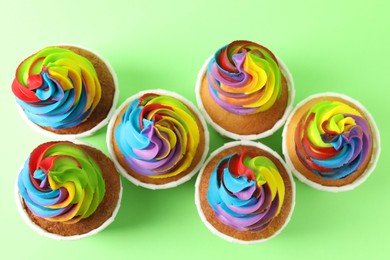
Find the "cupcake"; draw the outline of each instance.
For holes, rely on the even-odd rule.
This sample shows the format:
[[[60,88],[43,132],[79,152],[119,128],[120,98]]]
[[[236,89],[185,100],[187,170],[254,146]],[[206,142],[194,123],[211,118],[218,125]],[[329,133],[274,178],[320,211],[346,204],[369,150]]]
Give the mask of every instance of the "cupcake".
[[[234,139],[251,140],[265,137],[271,135],[283,125],[292,107],[292,102],[294,98],[294,89],[292,77],[284,63],[265,47],[256,43],[248,41],[234,41],[220,49],[210,58],[206,62],[199,73],[196,85],[196,94],[198,106],[208,122],[221,134]]]
[[[118,96],[117,81],[115,74],[108,63],[95,53],[79,47],[63,45],[44,48],[21,62],[17,69],[12,85],[12,90],[15,96],[18,109],[24,120],[35,130],[46,135],[57,138],[72,138],[88,136],[104,126],[114,111]]]
[[[288,119],[283,132],[283,152],[287,163],[293,170],[294,175],[303,182],[319,190],[332,191],[341,191],[350,190],[364,182],[374,169],[380,153],[380,139],[377,127],[370,113],[358,102],[347,96],[334,93],[324,93],[311,96],[299,103]]]
[[[61,240],[74,240],[93,235],[102,230],[113,221],[119,209],[122,191],[119,175],[112,161],[100,151],[90,146],[66,141],[57,141],[42,144],[35,148],[24,163],[18,176],[15,191],[18,209],[26,223],[39,233],[51,238]]]
[[[228,241],[247,244],[263,242],[277,235],[289,222],[295,203],[295,185],[293,179],[286,166],[278,154],[263,144],[249,141],[234,141],[226,144],[212,153],[210,157],[200,171],[195,186],[195,202],[199,214],[203,222],[211,232]]]
[[[174,187],[190,179],[200,168],[208,151],[209,139],[208,131],[204,120],[194,106],[187,100],[175,93],[161,90],[151,90],[142,92],[129,98],[118,108],[109,124],[107,134],[107,146],[116,165],[124,177],[137,185],[152,189],[161,189]]]

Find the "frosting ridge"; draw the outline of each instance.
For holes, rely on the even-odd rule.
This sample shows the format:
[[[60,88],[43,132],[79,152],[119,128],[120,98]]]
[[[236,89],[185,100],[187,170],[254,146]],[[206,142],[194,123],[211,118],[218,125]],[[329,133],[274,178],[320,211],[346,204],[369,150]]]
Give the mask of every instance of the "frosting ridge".
[[[218,50],[211,59],[209,63],[206,75],[207,76],[209,92],[214,101],[226,110],[232,113],[243,115],[252,114],[268,110],[281,95],[282,87],[281,79],[282,75],[276,58],[272,52],[263,46],[253,42],[247,41],[235,41]]]
[[[18,184],[19,192],[23,199],[26,205],[34,215],[41,217],[49,221],[71,224],[76,223],[94,213],[96,209],[103,199],[105,194],[105,183],[102,176],[101,169],[94,159],[78,146],[69,142],[50,142],[38,146],[30,155],[20,173],[18,177]]]
[[[147,93],[131,102],[122,116],[121,121],[115,128],[114,133],[116,142],[120,150],[123,154],[127,165],[138,173],[153,178],[163,178],[175,176],[189,168],[195,156],[200,140],[199,128],[194,115],[181,101],[169,96],[151,93]]]
[[[336,101],[320,101],[311,108],[302,118],[298,123],[295,135],[295,149],[299,159],[306,168],[317,175],[328,180],[336,180],[344,178],[356,172],[359,168],[366,160],[372,147],[372,134],[368,122],[361,113],[354,108],[342,102]]]
[[[91,114],[100,101],[101,95],[101,86],[94,67],[90,61],[70,50],[57,47],[48,47],[25,59],[17,68],[15,78],[12,84],[12,90],[15,96],[17,102],[23,109],[25,113],[30,120],[38,125],[55,129],[59,129],[70,128],[78,125],[87,119]]]
[[[264,156],[260,156],[253,152],[247,151],[241,153],[227,156],[220,161],[211,174],[207,194],[207,199],[217,218],[223,223],[235,229],[242,231],[259,231],[265,229],[280,212],[282,206],[284,201],[285,191],[285,186],[279,171],[274,163],[268,158]]]

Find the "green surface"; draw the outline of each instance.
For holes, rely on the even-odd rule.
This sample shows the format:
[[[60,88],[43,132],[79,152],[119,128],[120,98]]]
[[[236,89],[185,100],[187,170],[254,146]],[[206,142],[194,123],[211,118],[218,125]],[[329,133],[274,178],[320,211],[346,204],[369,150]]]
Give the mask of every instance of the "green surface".
[[[0,155],[2,168],[0,178],[0,205],[1,211],[0,232],[1,258],[28,259],[81,259],[121,259],[244,259],[248,258],[265,259],[390,259],[389,189],[390,175],[385,161],[389,159],[389,63],[390,54],[389,19],[390,2],[385,0],[357,1],[259,1],[223,1],[199,0],[192,2],[167,0],[163,1],[70,1],[0,1],[1,46],[0,51],[0,106],[1,138]],[[122,178],[124,188],[122,206],[115,222],[98,235],[79,241],[59,242],[38,235],[23,222],[16,209],[13,190],[17,174],[28,153],[39,144],[50,139],[33,132],[22,120],[15,109],[11,86],[16,67],[23,58],[47,45],[66,43],[81,45],[99,53],[109,61],[117,72],[120,88],[119,104],[129,96],[147,88],[160,88],[176,91],[195,103],[194,88],[197,74],[204,61],[219,47],[235,39],[246,39],[258,42],[268,47],[288,65],[294,78],[296,91],[295,105],[310,94],[328,91],[344,93],[360,101],[372,114],[376,120],[382,137],[382,154],[376,169],[366,182],[353,191],[341,193],[328,193],[315,190],[297,181],[296,207],[290,223],[278,236],[266,243],[248,246],[229,243],[212,234],[200,221],[194,203],[194,179],[174,189],[153,191],[137,187]],[[104,128],[95,135],[83,140],[97,146],[107,153]],[[274,136],[261,140],[281,154],[281,129]],[[211,130],[211,151],[228,141]]]

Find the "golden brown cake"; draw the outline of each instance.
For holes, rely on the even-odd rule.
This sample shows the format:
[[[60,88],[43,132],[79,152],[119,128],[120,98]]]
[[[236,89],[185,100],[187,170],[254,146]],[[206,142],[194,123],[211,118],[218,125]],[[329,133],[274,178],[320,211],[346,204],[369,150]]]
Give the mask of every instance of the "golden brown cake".
[[[208,150],[208,131],[203,118],[199,114],[191,103],[175,93],[161,90],[150,90],[138,94],[125,101],[115,114],[109,124],[107,136],[107,144],[114,160],[124,176],[135,184],[152,189],[170,188],[178,185],[190,179],[200,168]]]
[[[40,144],[29,156],[18,177],[17,194],[17,203],[21,213],[27,223],[40,233],[49,237],[62,240],[69,239],[77,239],[97,233],[113,221],[119,208],[121,196],[121,185],[119,175],[112,161],[99,150],[90,146],[63,141],[58,141]]]
[[[292,177],[281,158],[269,148],[261,144],[247,141],[237,141],[226,144],[214,152],[201,170],[197,178],[195,200],[200,217],[210,231],[229,241],[243,243],[252,243],[263,242],[276,235],[287,225],[293,211],[295,200],[295,185]]]
[[[379,154],[379,134],[371,115],[356,101],[346,96],[333,93],[324,93],[309,97],[300,103],[294,110],[287,122],[283,134],[283,152],[286,158],[286,162],[294,169],[293,173],[302,181],[318,189],[330,191],[339,191],[352,189],[364,181],[372,170]]]
[[[40,132],[52,136],[71,136],[80,137],[89,135],[104,126],[113,112],[115,107],[118,93],[115,73],[106,61],[96,54],[81,47],[63,45],[45,48],[29,57],[20,64],[16,71],[15,78],[12,85],[12,89],[21,114],[31,127]]]
[[[220,133],[234,139],[256,139],[269,136],[282,126],[292,108],[292,101],[294,97],[294,90],[292,78],[286,66],[267,48],[254,42],[244,41],[235,41],[218,50],[204,65],[198,76],[196,92],[198,105],[210,124]]]

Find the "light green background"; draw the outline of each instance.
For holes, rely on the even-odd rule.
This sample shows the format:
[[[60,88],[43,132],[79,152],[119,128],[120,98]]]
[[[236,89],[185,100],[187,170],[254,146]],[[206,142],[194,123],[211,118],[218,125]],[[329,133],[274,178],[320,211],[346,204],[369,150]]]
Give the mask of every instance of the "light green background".
[[[273,1],[247,0],[225,1],[199,0],[191,2],[170,0],[156,1],[70,1],[0,1],[0,113],[1,131],[0,156],[1,160],[0,191],[0,258],[31,259],[125,259],[356,259],[390,259],[390,208],[389,169],[385,163],[389,158],[389,141],[390,37],[389,0],[354,1]],[[23,222],[16,209],[13,190],[19,168],[29,152],[39,144],[50,139],[31,131],[16,112],[11,86],[16,67],[23,58],[47,45],[66,43],[82,45],[99,53],[109,61],[117,72],[121,91],[119,103],[141,90],[159,88],[176,91],[195,103],[194,87],[198,71],[206,59],[219,47],[235,39],[247,39],[266,45],[288,65],[294,77],[296,92],[295,104],[314,93],[330,91],[346,94],[358,100],[373,114],[382,135],[382,154],[376,169],[366,182],[353,191],[341,193],[328,193],[315,190],[297,181],[296,207],[290,223],[279,236],[265,243],[248,246],[229,243],[212,234],[200,221],[194,203],[194,179],[174,189],[153,191],[137,187],[123,179],[123,195],[122,206],[114,223],[97,235],[80,241],[58,242],[38,235]],[[95,135],[83,140],[97,146],[107,153],[104,128]],[[281,129],[274,136],[261,140],[281,154]],[[211,151],[228,141],[211,130]]]

